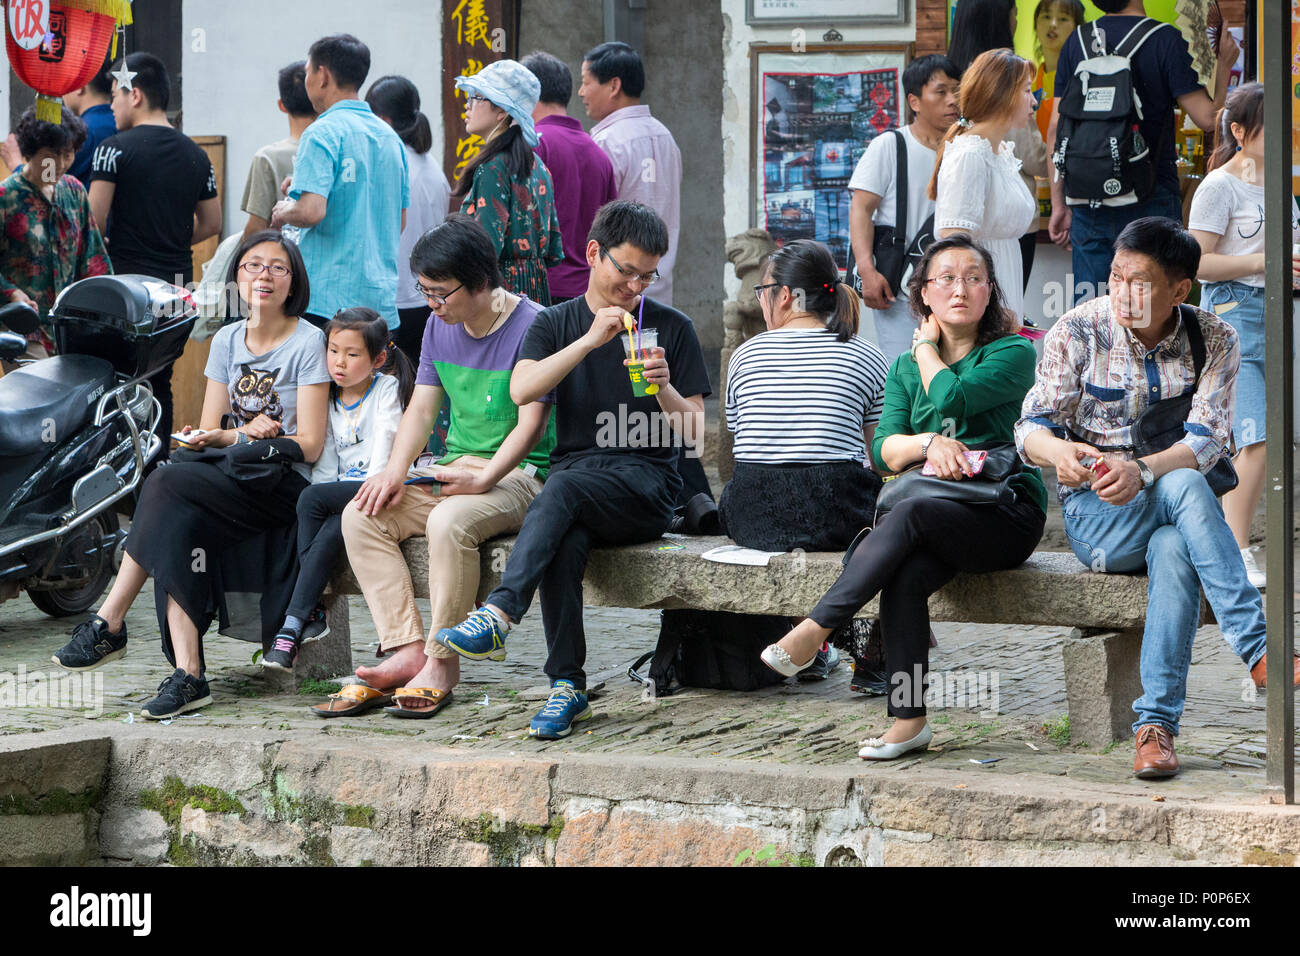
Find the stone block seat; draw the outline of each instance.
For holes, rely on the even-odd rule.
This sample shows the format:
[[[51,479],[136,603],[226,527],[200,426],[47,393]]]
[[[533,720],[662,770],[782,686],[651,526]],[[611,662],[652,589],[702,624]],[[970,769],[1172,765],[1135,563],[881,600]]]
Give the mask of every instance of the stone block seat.
[[[1067,627],[1074,628],[1064,646],[1064,663],[1072,736],[1098,747],[1130,735],[1131,702],[1141,693],[1137,664],[1147,605],[1147,577],[1139,575],[1110,575],[1090,572],[1070,553],[1038,552],[1017,569],[985,574],[961,574],[930,598],[930,614],[934,621]],[[723,537],[668,537],[644,544],[593,549],[583,585],[587,605],[641,609],[699,609],[800,617],[806,615],[841,571],[841,553],[795,553],[774,557],[766,567],[731,565],[704,560],[702,553],[731,542]],[[327,637],[302,648],[295,676],[297,680],[346,674],[352,670],[347,597],[361,592],[345,559],[331,582],[325,598],[330,627]],[[481,601],[497,585],[515,539],[511,535],[488,541],[482,548]],[[426,540],[418,536],[402,544],[417,594],[428,592]],[[878,598],[862,609],[861,617],[878,616]]]

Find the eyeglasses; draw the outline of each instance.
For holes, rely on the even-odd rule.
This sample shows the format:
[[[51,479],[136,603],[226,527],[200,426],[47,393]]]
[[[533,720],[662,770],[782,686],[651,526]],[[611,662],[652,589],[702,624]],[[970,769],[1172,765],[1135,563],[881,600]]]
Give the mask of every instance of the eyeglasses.
[[[619,274],[630,281],[636,281],[644,285],[649,285],[660,279],[661,275],[657,270],[644,274],[639,274],[620,265],[605,247],[601,246],[601,254],[607,258]]]
[[[454,289],[444,295],[432,292],[417,280],[414,284],[416,291],[434,306],[440,308],[445,306],[446,300],[457,291],[463,288],[463,284],[459,285]]]
[[[986,276],[974,275],[962,277],[950,274],[944,274],[939,276],[928,278],[926,283],[935,283],[940,290],[947,291],[952,291],[960,281],[965,289],[978,290],[989,284],[989,280]]]
[[[467,107],[471,107],[478,102],[486,102],[488,101],[486,97],[480,94],[473,93],[468,95],[467,96]]]
[[[780,287],[781,283],[774,282],[770,283],[756,285],[752,286],[756,299],[761,299],[763,291],[769,288],[773,288]]]
[[[239,268],[251,276],[260,275],[263,271],[268,271],[270,275],[276,278],[283,278],[292,274],[289,268],[281,264],[273,264],[267,265],[263,263],[254,261],[240,264]]]

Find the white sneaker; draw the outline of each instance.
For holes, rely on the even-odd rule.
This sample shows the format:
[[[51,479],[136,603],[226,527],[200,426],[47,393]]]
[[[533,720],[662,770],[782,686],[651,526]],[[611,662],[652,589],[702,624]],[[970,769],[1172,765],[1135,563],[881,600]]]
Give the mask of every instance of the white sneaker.
[[[1262,592],[1266,588],[1266,573],[1258,568],[1251,548],[1241,549],[1241,554],[1250,584]]]

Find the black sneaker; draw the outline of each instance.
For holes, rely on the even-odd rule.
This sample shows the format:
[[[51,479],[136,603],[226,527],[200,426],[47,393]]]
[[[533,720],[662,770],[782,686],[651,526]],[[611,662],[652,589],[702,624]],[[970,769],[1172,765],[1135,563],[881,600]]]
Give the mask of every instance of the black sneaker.
[[[324,606],[318,603],[313,611],[311,616],[304,625],[299,643],[304,644],[322,639],[330,633],[328,622]]]
[[[819,650],[812,664],[797,674],[799,681],[816,681],[825,680],[840,663],[840,656],[838,651],[835,647],[827,645],[827,649]]]
[[[51,660],[65,669],[73,671],[87,671],[125,656],[127,647],[127,631],[125,622],[119,632],[111,632],[107,623],[96,615],[74,627],[71,640],[52,656]]]
[[[261,659],[262,668],[285,671],[292,671],[298,652],[298,641],[295,635],[289,631],[282,630],[275,638],[271,648],[264,653]]]
[[[850,685],[850,691],[873,696],[883,696],[888,694],[888,675],[882,670],[874,669],[877,665],[870,665],[855,660]]]
[[[183,669],[177,668],[174,673],[164,680],[159,686],[157,696],[141,708],[141,716],[150,719],[165,719],[187,711],[195,710],[212,702],[207,681],[187,674]]]

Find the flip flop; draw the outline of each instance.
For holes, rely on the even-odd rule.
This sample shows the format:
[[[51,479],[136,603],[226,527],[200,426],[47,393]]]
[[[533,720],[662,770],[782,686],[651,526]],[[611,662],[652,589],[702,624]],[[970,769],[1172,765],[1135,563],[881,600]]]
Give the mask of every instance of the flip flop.
[[[330,694],[326,703],[312,706],[310,710],[315,715],[324,718],[332,718],[359,714],[392,703],[393,695],[392,691],[382,691],[363,684],[346,684],[336,693]]]
[[[403,718],[424,719],[430,718],[448,704],[452,697],[452,692],[431,688],[399,687],[392,694],[395,706],[384,707],[385,712],[394,716]],[[418,709],[404,708],[400,702],[404,699],[417,699],[433,702],[431,707]]]

